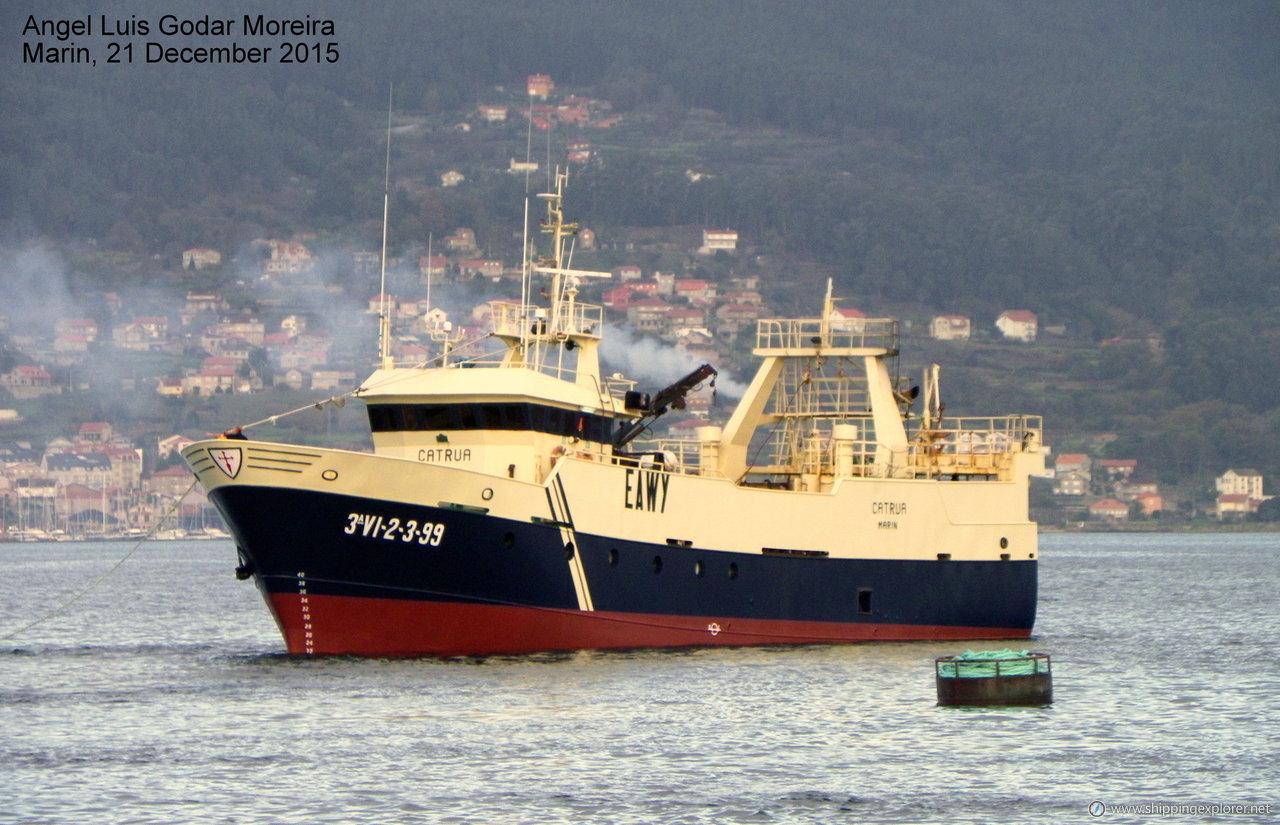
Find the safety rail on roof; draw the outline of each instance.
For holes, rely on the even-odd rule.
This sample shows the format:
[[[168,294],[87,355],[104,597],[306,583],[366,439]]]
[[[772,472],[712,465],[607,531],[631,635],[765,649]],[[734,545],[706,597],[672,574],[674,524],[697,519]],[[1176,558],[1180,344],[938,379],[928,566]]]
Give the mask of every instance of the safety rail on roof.
[[[493,334],[510,338],[552,336],[560,334],[599,338],[603,329],[604,311],[600,305],[562,302],[558,311],[537,305],[495,301],[490,304]]]
[[[796,355],[815,354],[820,350],[825,354],[844,352],[850,354],[896,354],[898,350],[899,330],[898,322],[891,319],[846,319],[834,320],[812,319],[762,319],[757,321],[757,329],[755,350],[757,355]]]

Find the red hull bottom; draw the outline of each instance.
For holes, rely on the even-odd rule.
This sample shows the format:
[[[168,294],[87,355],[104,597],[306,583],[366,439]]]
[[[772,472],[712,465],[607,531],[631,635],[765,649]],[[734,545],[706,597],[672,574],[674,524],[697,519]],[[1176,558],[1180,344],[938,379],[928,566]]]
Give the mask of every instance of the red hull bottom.
[[[467,656],[573,650],[864,642],[872,641],[979,640],[1029,638],[1030,629],[715,618],[501,606],[448,602],[412,601],[275,593],[267,597],[290,653],[309,655],[346,654],[377,657],[406,656]]]

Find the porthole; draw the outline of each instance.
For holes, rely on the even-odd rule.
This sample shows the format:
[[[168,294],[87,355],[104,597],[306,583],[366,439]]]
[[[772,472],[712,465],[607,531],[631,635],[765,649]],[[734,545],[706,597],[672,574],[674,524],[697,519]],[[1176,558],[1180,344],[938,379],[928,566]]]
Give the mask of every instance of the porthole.
[[[999,545],[1001,549],[1007,549],[1009,544],[1007,537],[1002,537],[999,541]]]
[[[494,493],[493,488],[484,488],[481,492],[481,498],[485,501],[489,501],[493,499]]]
[[[514,533],[508,532],[502,536],[502,543],[503,547],[509,549],[514,546],[515,540]]]
[[[738,576],[738,567],[736,563],[729,563],[727,571],[727,575],[730,580],[735,580]]]
[[[701,560],[697,560],[694,564],[694,572],[696,576],[701,577],[703,576],[705,571],[704,564]]]
[[[661,556],[654,556],[652,560],[652,569],[655,574],[660,573],[663,565],[663,561]]]
[[[608,561],[611,566],[617,566],[619,558],[619,554],[617,548],[612,548],[609,552],[608,557]]]
[[[328,469],[323,471],[321,475],[322,478],[327,481],[335,481],[338,477],[338,472],[332,469]]]
[[[572,542],[566,542],[564,545],[564,553],[566,560],[572,560],[575,554],[575,548]]]

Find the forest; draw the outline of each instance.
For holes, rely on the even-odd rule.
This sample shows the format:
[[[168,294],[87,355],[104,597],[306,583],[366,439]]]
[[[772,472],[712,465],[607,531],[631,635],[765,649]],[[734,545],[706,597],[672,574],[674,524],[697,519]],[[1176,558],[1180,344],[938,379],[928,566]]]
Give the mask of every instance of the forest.
[[[1267,0],[1106,2],[880,0],[778,4],[767,0],[439,2],[348,3],[284,0],[271,4],[274,15],[333,19],[342,57],[332,65],[83,67],[18,64],[24,6],[8,3],[0,12],[8,64],[0,82],[0,246],[35,238],[145,258],[200,244],[235,250],[255,237],[306,231],[366,240],[378,232],[388,89],[393,87],[396,121],[421,128],[393,154],[395,168],[414,171],[396,184],[394,239],[405,245],[464,225],[510,226],[519,217],[509,178],[495,173],[526,140],[523,122],[464,139],[450,128],[483,103],[520,96],[526,74],[549,73],[559,90],[607,101],[622,119],[616,131],[591,133],[599,160],[581,174],[573,195],[583,221],[601,231],[631,227],[733,225],[756,254],[797,271],[813,264],[861,303],[994,317],[1002,308],[1025,307],[1089,347],[1074,359],[1041,352],[1057,370],[1041,401],[1071,410],[1070,431],[1114,429],[1125,435],[1113,449],[1151,450],[1168,469],[1225,456],[1278,471],[1280,328],[1280,6]],[[243,13],[239,2],[135,0],[129,11],[139,17]],[[466,172],[470,188],[449,194],[426,182],[449,167]],[[86,14],[95,3],[41,3],[42,16]],[[567,129],[546,137],[560,146],[584,133]]]

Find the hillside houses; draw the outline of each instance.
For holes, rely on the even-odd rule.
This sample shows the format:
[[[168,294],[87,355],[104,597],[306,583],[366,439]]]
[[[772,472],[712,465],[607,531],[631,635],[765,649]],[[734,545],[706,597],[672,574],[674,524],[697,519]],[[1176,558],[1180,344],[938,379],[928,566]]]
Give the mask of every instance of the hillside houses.
[[[262,278],[267,279],[309,272],[314,268],[315,264],[309,249],[300,243],[275,239],[265,241],[269,256],[263,261]]]
[[[7,374],[0,374],[0,385],[17,399],[30,399],[61,392],[61,387],[53,386],[52,377],[45,367],[38,365],[25,365],[21,364],[14,366]]]
[[[74,435],[54,438],[42,450],[14,442],[0,442],[0,517],[0,540],[66,537],[141,535],[185,495],[192,525],[217,522],[202,491],[192,485],[190,472],[183,464],[172,464],[163,469],[145,467],[144,450],[117,432],[108,422],[84,422]],[[176,435],[158,440],[170,450],[191,440]]]
[[[1055,458],[1052,477],[1052,492],[1059,500],[1083,503],[1090,518],[1114,521],[1127,520],[1135,509],[1145,517],[1157,517],[1166,507],[1155,480],[1139,476],[1139,462],[1135,459],[1096,459],[1085,453],[1062,453]]]
[[[128,322],[112,327],[112,338],[114,345],[121,349],[139,352],[159,352],[168,350],[171,343],[169,332],[169,318],[165,316],[147,316],[135,316]],[[194,318],[195,312],[190,317]]]
[[[1063,453],[1056,457],[1052,472],[1052,494],[1066,508],[1083,508],[1090,518],[1111,521],[1123,521],[1136,515],[1146,518],[1159,518],[1170,506],[1156,479],[1142,469],[1141,462],[1136,459],[1095,458],[1085,453]],[[1223,521],[1246,519],[1256,513],[1261,505],[1272,497],[1263,493],[1263,476],[1254,469],[1231,468],[1216,478],[1214,484],[1218,494],[1206,514]]]

